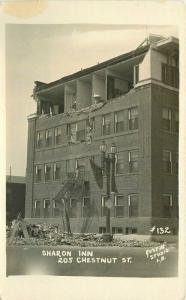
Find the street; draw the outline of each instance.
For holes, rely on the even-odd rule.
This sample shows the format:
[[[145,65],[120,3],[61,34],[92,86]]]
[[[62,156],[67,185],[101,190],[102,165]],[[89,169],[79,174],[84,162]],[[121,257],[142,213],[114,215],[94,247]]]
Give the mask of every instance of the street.
[[[178,252],[176,248],[170,247],[164,247],[164,245],[157,249],[137,247],[86,247],[82,248],[69,246],[55,246],[57,247],[43,246],[34,247],[28,246],[11,246],[7,247],[7,276],[14,275],[47,275],[70,276],[101,276],[105,277],[109,276],[116,277],[173,277],[177,276]]]

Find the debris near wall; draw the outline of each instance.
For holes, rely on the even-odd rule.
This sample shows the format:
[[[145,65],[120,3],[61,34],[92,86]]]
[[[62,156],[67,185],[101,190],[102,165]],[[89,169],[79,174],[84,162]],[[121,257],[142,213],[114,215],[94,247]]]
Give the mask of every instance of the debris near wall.
[[[12,242],[12,245],[19,246],[25,245],[36,246],[43,246],[41,245],[50,246],[63,246],[63,245],[67,246],[88,247],[112,246],[123,247],[152,247],[160,244],[158,242],[146,241],[148,240],[140,241],[135,239],[125,240],[123,234],[121,240],[117,235],[117,238],[113,238],[112,242],[104,242],[103,235],[96,233],[77,233],[71,234],[62,232],[58,227],[54,225],[40,224],[27,224],[27,229],[29,236],[29,244],[27,238],[26,240],[21,230],[19,231]],[[7,241],[11,233],[11,229],[7,227]]]

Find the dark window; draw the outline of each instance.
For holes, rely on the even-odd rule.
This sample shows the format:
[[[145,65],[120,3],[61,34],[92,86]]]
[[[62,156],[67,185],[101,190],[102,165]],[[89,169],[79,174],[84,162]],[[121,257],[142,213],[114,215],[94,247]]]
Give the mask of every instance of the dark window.
[[[84,199],[83,197],[82,209],[82,213],[83,217],[87,217],[91,215],[91,210],[90,199],[89,197],[85,197]]]
[[[118,111],[120,112],[116,112],[115,115],[115,133],[118,133],[124,131],[124,111]]]
[[[51,181],[52,179],[52,169],[51,164],[45,164],[45,181],[48,182],[46,181]]]
[[[106,227],[99,227],[99,233],[101,234],[106,233]]]
[[[43,147],[43,132],[42,131],[38,131],[36,134],[36,148],[39,149]]]
[[[77,141],[84,142],[85,140],[85,131],[86,121],[84,120],[77,123]]]
[[[49,218],[50,216],[50,206],[51,208],[50,204],[50,200],[49,199],[45,199],[43,203],[44,205],[44,216],[45,218]]]
[[[166,173],[171,174],[172,172],[172,161],[171,152],[167,150],[163,150],[163,172]]]
[[[126,227],[126,234],[136,234],[137,232],[137,228],[135,227]]]
[[[46,147],[48,147],[52,146],[52,133],[53,133],[52,129],[48,129],[50,130],[46,130],[45,133],[45,143]]]
[[[63,216],[63,206],[62,201],[60,201],[54,200],[53,203],[53,215],[54,217],[58,217]]]
[[[122,195],[116,195],[115,198],[115,217],[123,217],[124,215],[124,196]]]
[[[58,163],[54,163],[54,180],[60,180],[61,178],[61,165],[58,161]]]
[[[105,115],[104,114],[102,121],[102,135],[110,135],[111,129],[111,115],[109,114]]]
[[[115,86],[115,82],[114,77],[110,76],[107,76],[107,98],[108,100],[114,98],[115,96],[115,91],[114,93]]]
[[[61,127],[56,127],[55,130],[55,145],[60,145],[62,142],[62,132]]]
[[[139,164],[138,161],[139,157],[138,150],[131,150],[133,151],[129,151],[129,173],[134,173],[138,172],[139,168]]]
[[[77,123],[70,123],[72,124],[68,124],[67,127],[67,133],[69,140],[70,143],[76,143],[77,139]]]
[[[139,202],[138,195],[136,194],[132,194],[128,195],[129,213],[129,217],[137,217],[138,215],[138,200]]]
[[[173,66],[163,63],[162,64],[162,82],[173,87],[179,88],[179,71],[177,67]]]
[[[124,172],[124,158],[123,154],[124,155],[122,151],[121,153],[119,153],[115,156],[116,158],[116,174],[123,174]]]
[[[179,161],[178,152],[176,154],[175,162],[176,174],[178,174],[179,165]]]
[[[178,132],[179,132],[179,112],[177,111],[175,111],[175,131]]]
[[[138,109],[139,108],[135,107],[133,108],[132,108],[128,110],[128,114],[129,130],[133,130],[138,129]]]
[[[134,84],[137,84],[139,81],[139,65],[135,65],[137,66],[134,66]]]
[[[107,214],[107,209],[106,205],[107,197],[106,196],[102,196],[101,201],[101,214],[102,216],[106,216]]]
[[[77,217],[77,206],[78,208],[77,203],[77,199],[71,198],[70,201],[70,217],[73,218]]]
[[[69,159],[71,160],[67,160],[66,163],[66,174],[76,173],[75,172],[76,166],[75,159]]]
[[[172,113],[171,109],[167,108],[163,108],[162,113],[163,126],[163,130],[165,130],[170,131],[171,129],[171,125]]]
[[[123,231],[122,227],[112,227],[112,234],[121,234]]]
[[[42,166],[40,165],[36,165],[35,168],[35,182],[37,183],[41,182],[42,178]]]
[[[41,216],[40,213],[41,215],[41,201],[39,200],[35,200],[34,203],[34,217],[36,217],[37,218]]]
[[[172,203],[172,195],[170,194],[164,194],[163,197],[163,217],[167,218],[171,217]]]

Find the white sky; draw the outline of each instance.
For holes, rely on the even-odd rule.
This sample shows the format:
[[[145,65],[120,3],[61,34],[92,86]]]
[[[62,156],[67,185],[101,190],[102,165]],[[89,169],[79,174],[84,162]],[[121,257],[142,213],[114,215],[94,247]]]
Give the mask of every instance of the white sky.
[[[166,36],[172,35],[179,36],[175,27],[145,26],[103,25],[19,25],[10,24],[6,26],[6,95],[7,127],[7,174],[9,174],[9,167],[11,164],[12,170],[12,175],[17,175],[24,176],[26,168],[27,142],[27,116],[35,111],[35,105],[34,100],[30,97],[34,85],[34,81],[50,82],[77,71],[90,66],[124,53],[134,49],[144,40],[149,33],[158,34]]]

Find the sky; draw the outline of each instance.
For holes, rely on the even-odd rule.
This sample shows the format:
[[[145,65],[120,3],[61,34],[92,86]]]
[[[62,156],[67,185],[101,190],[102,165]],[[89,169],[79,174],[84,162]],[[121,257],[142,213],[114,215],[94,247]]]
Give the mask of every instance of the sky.
[[[166,37],[170,35],[178,37],[177,28],[165,26],[136,26],[114,25],[91,25],[81,24],[57,25],[41,24],[37,25],[33,24],[7,24],[6,27],[6,138],[7,142],[6,151],[6,173],[9,174],[10,166],[12,175],[21,176],[25,176],[26,170],[27,142],[27,116],[35,112],[36,108],[35,103],[31,96],[33,89],[35,80],[48,83],[56,80],[64,76],[104,61],[134,49],[151,33],[165,36]]]

